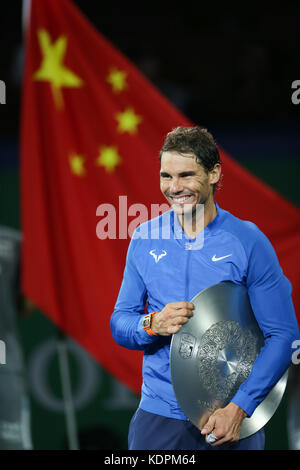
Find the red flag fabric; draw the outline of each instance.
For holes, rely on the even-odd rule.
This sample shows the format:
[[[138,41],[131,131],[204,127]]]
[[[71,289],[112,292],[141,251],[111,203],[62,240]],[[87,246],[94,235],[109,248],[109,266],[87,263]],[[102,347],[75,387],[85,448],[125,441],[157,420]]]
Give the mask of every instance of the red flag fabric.
[[[120,348],[112,339],[109,323],[122,279],[129,236],[137,224],[158,214],[151,205],[165,203],[159,189],[159,167],[158,154],[167,132],[179,125],[194,125],[167,101],[140,72],[93,27],[69,0],[32,0],[26,44],[26,56],[23,89],[21,137],[21,219],[24,238],[22,260],[22,283],[24,293],[56,324],[85,348],[110,372],[136,392],[140,392],[141,378],[141,353]],[[300,266],[295,259],[300,230],[300,211],[236,163],[231,157],[221,150],[224,172],[224,186],[218,197],[219,204],[239,217],[254,221],[273,242],[284,270],[294,286],[294,302],[299,311],[300,297]]]

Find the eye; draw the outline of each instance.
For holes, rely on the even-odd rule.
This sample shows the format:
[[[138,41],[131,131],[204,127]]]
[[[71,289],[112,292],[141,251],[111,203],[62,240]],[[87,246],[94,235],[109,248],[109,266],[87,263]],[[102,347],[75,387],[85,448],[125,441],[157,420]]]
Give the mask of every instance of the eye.
[[[183,178],[190,178],[196,175],[195,174],[194,172],[187,172],[185,173],[184,173],[180,176]]]
[[[162,179],[171,179],[171,176],[167,174],[163,173],[161,173],[160,176]]]

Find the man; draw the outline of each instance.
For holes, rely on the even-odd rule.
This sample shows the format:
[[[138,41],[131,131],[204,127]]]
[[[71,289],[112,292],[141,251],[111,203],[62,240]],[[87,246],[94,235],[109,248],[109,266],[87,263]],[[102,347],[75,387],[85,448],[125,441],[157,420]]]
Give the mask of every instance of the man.
[[[127,348],[144,350],[142,395],[139,407],[131,421],[129,432],[129,449],[264,449],[264,431],[261,430],[249,437],[238,441],[243,420],[250,416],[283,374],[291,362],[291,345],[299,333],[291,297],[291,285],[283,274],[274,251],[269,241],[253,223],[240,220],[218,206],[214,201],[214,195],[221,177],[221,164],[218,150],[213,138],[206,130],[198,127],[187,128],[179,127],[168,134],[160,153],[161,168],[160,173],[160,189],[173,209],[140,226],[133,235],[128,251],[123,281],[111,320],[112,334],[117,343]],[[223,281],[229,281],[247,286],[252,307],[266,342],[254,364],[250,375],[227,406],[214,412],[200,431],[187,420],[177,402],[171,382],[169,367],[169,354],[171,335],[178,332],[193,314],[194,306],[188,301],[205,288]],[[206,441],[205,436],[213,431],[218,440],[210,446]],[[143,311],[146,303],[148,315]],[[204,207],[204,218],[200,216]]]

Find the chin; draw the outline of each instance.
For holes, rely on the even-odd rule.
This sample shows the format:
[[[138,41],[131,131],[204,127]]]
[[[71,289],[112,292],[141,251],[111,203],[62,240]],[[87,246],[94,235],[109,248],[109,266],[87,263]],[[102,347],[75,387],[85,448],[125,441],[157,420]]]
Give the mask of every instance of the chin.
[[[189,207],[180,206],[175,204],[174,204],[171,206],[174,212],[179,215],[187,215],[185,216],[191,215],[193,214],[195,210],[195,206]]]

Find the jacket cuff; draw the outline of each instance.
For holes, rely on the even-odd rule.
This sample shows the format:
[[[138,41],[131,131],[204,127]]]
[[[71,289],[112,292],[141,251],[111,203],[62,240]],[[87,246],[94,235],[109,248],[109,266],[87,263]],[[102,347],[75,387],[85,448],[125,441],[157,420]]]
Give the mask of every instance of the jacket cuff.
[[[248,394],[241,390],[238,390],[238,391],[234,396],[231,401],[237,405],[247,413],[248,417],[250,417],[253,413],[258,405],[257,402],[250,398]]]

